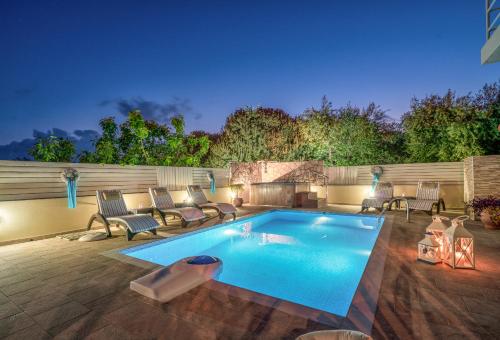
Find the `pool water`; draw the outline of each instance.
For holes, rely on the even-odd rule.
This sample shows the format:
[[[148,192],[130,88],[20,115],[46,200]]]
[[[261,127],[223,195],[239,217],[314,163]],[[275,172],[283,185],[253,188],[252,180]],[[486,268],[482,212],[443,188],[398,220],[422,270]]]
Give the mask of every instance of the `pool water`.
[[[185,257],[197,255],[211,255],[222,259],[223,269],[217,280],[221,282],[346,317],[350,305],[378,235],[384,219],[371,216],[293,211],[275,210],[176,237],[128,249],[121,251],[126,255],[158,264],[167,266]]]

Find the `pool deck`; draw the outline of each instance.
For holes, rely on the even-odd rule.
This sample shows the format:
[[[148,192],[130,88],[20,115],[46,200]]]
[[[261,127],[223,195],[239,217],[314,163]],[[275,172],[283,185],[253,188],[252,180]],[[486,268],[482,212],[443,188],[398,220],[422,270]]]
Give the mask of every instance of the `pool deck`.
[[[139,235],[137,240],[128,242],[116,232],[116,237],[102,241],[85,243],[54,238],[0,247],[0,338],[25,339],[59,338],[64,339],[272,339],[290,339],[309,331],[331,328],[324,324],[286,313],[272,306],[272,301],[257,303],[206,285],[193,289],[162,306],[129,290],[129,281],[151,272],[153,266],[137,266],[108,256],[110,251],[151,241],[151,237]],[[372,334],[375,339],[387,339],[498,338],[500,333],[498,318],[500,310],[500,231],[485,231],[479,222],[468,222],[466,226],[476,237],[476,270],[454,270],[443,264],[434,266],[416,261],[416,246],[431,218],[423,213],[412,214],[412,223],[407,223],[403,212],[388,212],[393,220],[385,261]],[[173,226],[161,229],[158,238],[198,229]],[[240,211],[239,217],[268,209],[263,207],[246,207]],[[346,212],[352,211],[353,207],[333,206],[327,210]],[[205,223],[202,228],[217,223],[216,218]]]

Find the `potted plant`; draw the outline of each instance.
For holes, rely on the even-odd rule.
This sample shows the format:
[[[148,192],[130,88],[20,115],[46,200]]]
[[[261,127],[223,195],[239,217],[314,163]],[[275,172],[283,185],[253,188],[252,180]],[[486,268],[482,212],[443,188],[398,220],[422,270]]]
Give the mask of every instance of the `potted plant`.
[[[486,229],[500,229],[500,198],[495,196],[491,195],[485,198],[476,197],[468,203],[468,206],[472,208],[475,214],[479,215]]]
[[[243,198],[239,197],[239,194],[240,192],[243,188],[243,184],[231,184],[230,187],[231,192],[231,196],[233,199],[233,205],[237,207],[241,207],[243,203]]]

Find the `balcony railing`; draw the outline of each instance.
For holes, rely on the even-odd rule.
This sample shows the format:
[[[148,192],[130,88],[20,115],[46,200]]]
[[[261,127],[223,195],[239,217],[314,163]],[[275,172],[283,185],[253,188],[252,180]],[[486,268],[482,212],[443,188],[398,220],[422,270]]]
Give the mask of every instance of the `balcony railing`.
[[[490,39],[494,32],[496,30],[500,23],[500,4],[497,4],[497,0],[486,0],[486,40]]]

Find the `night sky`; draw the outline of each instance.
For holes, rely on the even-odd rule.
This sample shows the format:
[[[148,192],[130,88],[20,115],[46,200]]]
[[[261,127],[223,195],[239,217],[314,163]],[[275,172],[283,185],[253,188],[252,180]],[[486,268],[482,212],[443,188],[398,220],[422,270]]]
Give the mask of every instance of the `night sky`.
[[[0,44],[2,52],[0,67],[1,130],[0,144],[20,141],[54,128],[60,129],[59,133],[77,134],[82,138],[89,138],[101,117],[113,115],[121,120],[130,108],[141,108],[148,118],[165,121],[174,113],[184,113],[188,130],[219,131],[226,116],[239,107],[250,105],[279,107],[294,115],[300,114],[307,107],[318,106],[324,94],[337,106],[349,103],[364,106],[373,100],[396,119],[409,108],[410,99],[432,93],[444,93],[449,87],[461,94],[478,90],[484,83],[500,80],[500,64],[480,66],[480,50],[485,40],[484,1],[471,0],[385,1],[120,1],[32,1],[2,0],[0,4]]]

